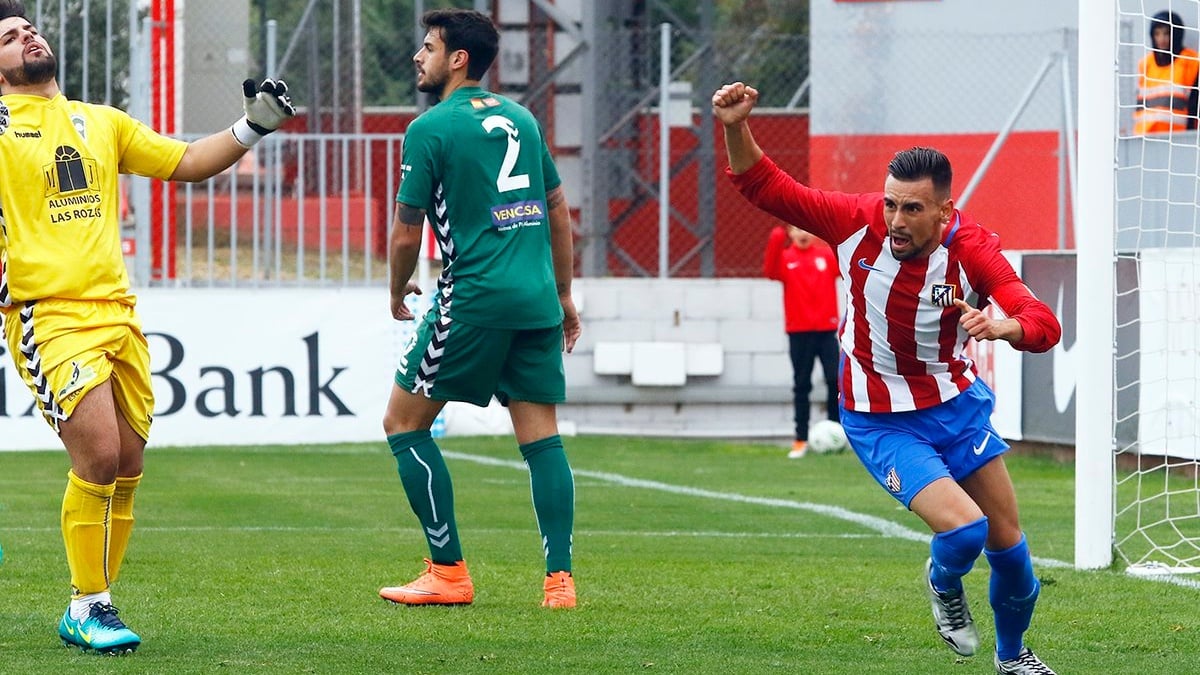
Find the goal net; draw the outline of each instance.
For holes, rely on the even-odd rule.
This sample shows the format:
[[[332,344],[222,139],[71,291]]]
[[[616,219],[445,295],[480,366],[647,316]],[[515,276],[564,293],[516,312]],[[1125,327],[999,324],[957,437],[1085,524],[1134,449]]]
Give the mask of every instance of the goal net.
[[[1189,124],[1186,106],[1194,99],[1195,81],[1182,85],[1158,78],[1192,79],[1200,65],[1200,7],[1197,0],[1102,0],[1080,4],[1079,201],[1077,346],[1081,354],[1077,385],[1077,443],[1076,566],[1085,568],[1118,565],[1138,575],[1200,573],[1200,155],[1195,121]],[[1159,25],[1173,48],[1153,44],[1153,29]]]

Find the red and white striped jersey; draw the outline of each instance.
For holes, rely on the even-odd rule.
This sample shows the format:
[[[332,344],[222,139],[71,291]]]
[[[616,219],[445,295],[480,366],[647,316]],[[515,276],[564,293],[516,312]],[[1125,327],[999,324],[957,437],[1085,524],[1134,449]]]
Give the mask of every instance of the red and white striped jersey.
[[[901,412],[928,408],[954,398],[977,379],[974,364],[963,351],[969,336],[959,324],[961,312],[952,301],[958,298],[977,308],[992,302],[1022,326],[1025,336],[1013,347],[1027,351],[1045,351],[1055,345],[1062,331],[1050,308],[1033,296],[1001,253],[999,238],[956,210],[944,232],[942,242],[929,256],[897,261],[890,252],[882,193],[850,194],[818,190],[799,184],[766,157],[740,176],[726,170],[734,184],[750,202],[786,222],[795,223],[835,246],[847,295],[846,312],[839,334],[844,357],[839,384],[844,408],[862,412]]]

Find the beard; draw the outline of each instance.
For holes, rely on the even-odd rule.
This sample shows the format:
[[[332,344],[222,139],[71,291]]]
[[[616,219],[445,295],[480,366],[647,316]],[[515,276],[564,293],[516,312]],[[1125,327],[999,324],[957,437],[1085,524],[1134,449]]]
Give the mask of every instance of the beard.
[[[417,81],[417,90],[430,96],[431,100],[435,102],[440,100],[448,78],[446,73],[436,74],[426,71],[424,81]]]
[[[7,83],[11,86],[20,86],[44,84],[56,76],[58,66],[56,58],[48,53],[45,57],[29,60],[24,60],[19,68],[0,71]]]

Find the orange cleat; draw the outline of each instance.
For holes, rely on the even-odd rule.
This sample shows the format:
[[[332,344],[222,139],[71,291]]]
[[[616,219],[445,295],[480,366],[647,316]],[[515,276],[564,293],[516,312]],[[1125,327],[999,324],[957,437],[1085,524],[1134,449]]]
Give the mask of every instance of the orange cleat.
[[[792,449],[787,456],[790,459],[796,459],[804,457],[807,451],[807,443],[803,440],[795,440]]]
[[[404,586],[382,588],[379,592],[380,597],[394,603],[408,605],[463,605],[472,603],[474,594],[473,585],[464,561],[459,561],[451,565],[437,564],[426,558],[426,571],[412,582]]]
[[[544,583],[544,600],[541,606],[552,608],[574,608],[576,604],[576,593],[574,580],[570,572],[560,571],[546,575]]]

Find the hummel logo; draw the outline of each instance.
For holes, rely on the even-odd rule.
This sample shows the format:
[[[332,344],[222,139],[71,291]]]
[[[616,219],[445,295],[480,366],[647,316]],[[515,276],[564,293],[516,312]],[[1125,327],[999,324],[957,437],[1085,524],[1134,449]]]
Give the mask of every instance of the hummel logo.
[[[862,269],[870,271],[874,271],[878,272],[883,271],[878,268],[871,266],[867,261],[865,257],[861,257],[857,262],[858,266]]]
[[[441,548],[445,546],[451,539],[448,533],[448,522],[440,528],[426,528],[430,544]]]
[[[985,436],[982,442],[977,446],[973,446],[972,449],[975,455],[978,456],[982,454],[987,445],[990,440],[991,434],[989,430]]]

